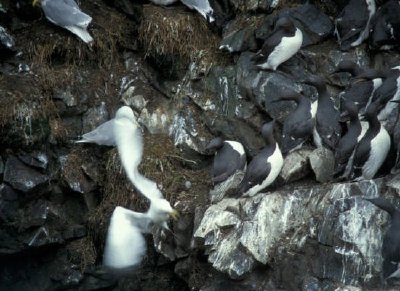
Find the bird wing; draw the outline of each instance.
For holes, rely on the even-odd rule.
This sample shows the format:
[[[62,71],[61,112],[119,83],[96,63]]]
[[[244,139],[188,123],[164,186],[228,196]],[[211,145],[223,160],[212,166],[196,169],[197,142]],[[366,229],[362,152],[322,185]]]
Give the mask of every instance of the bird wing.
[[[138,226],[138,222],[147,219],[144,214],[139,213],[120,207],[116,207],[112,215],[109,227],[107,233],[103,261],[104,265],[111,268],[122,269],[132,267],[139,264],[142,260],[143,257],[146,252],[146,244],[142,233],[142,229]]]
[[[82,135],[82,139],[75,142],[78,143],[95,143],[99,145],[114,146],[116,145],[114,137],[113,129],[114,127],[114,119],[112,119],[102,124],[93,130],[89,132]]]
[[[256,185],[261,181],[261,182],[267,177],[271,170],[271,164],[267,160],[267,158],[258,158],[261,157],[270,156],[273,152],[272,148],[264,148],[259,154],[255,156],[249,164],[244,178],[241,184],[241,190],[244,193],[252,187]]]
[[[214,20],[212,16],[213,10],[210,5],[209,2],[209,0],[181,0],[181,2],[189,8],[198,11],[206,20],[208,15],[209,18],[210,16],[210,22],[212,22]]]
[[[72,26],[77,26],[81,27],[86,28],[92,20],[90,16],[81,11],[76,3],[72,0],[53,0],[51,1],[47,1],[42,7],[47,19],[55,24],[63,27]]]
[[[252,60],[257,62],[260,61],[264,61],[281,41],[282,37],[280,29],[278,29],[275,31],[265,40],[263,45],[261,49],[257,54],[252,57]]]

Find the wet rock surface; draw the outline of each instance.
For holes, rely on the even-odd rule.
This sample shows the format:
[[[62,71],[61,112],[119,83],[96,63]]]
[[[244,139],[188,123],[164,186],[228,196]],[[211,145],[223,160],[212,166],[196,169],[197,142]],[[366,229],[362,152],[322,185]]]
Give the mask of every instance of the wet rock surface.
[[[374,180],[355,182],[333,182],[332,178],[333,156],[324,149],[316,149],[310,142],[285,157],[284,166],[277,180],[264,191],[250,198],[238,197],[237,187],[244,174],[240,172],[223,183],[213,186],[210,180],[212,157],[205,153],[206,144],[215,136],[241,141],[250,160],[264,147],[259,128],[265,121],[277,120],[276,138],[279,142],[280,128],[289,112],[295,107],[294,102],[275,102],[286,89],[301,92],[313,101],[318,97],[315,89],[303,83],[310,75],[318,74],[327,77],[329,92],[338,105],[338,95],[352,80],[345,74],[330,75],[341,60],[349,60],[379,69],[399,65],[400,53],[371,51],[366,43],[342,53],[333,35],[333,20],[345,5],[345,1],[324,1],[316,4],[278,1],[211,1],[215,11],[225,11],[217,20],[217,28],[206,23],[202,17],[180,5],[163,8],[140,1],[81,1],[80,5],[94,20],[89,29],[95,40],[92,46],[88,46],[71,33],[48,22],[30,2],[4,0],[0,5],[0,290],[354,290],[397,290],[396,282],[382,283],[382,238],[388,226],[389,215],[362,198],[385,197],[399,206],[400,178],[389,161]],[[143,130],[145,147],[140,172],[156,181],[166,198],[181,214],[179,220],[168,223],[172,232],[155,230],[146,236],[148,251],[140,267],[123,274],[115,274],[103,269],[102,262],[105,235],[112,211],[118,205],[138,211],[147,211],[148,203],[130,184],[120,163],[117,150],[111,147],[74,143],[80,136],[113,117],[117,109],[124,104],[132,107]],[[272,30],[277,15],[288,15],[304,33],[303,49],[275,71],[259,71],[250,60]],[[393,116],[390,123],[396,129],[397,117]]]

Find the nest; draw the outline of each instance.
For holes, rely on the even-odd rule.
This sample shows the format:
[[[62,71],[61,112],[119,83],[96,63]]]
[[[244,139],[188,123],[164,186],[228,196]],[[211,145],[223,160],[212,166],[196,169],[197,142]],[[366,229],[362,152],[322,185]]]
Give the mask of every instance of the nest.
[[[151,5],[143,8],[143,19],[138,30],[140,42],[144,48],[146,57],[151,57],[157,60],[179,59],[187,64],[191,61],[201,61],[207,63],[209,66],[218,59],[217,55],[221,55],[217,48],[220,41],[219,37],[211,32],[208,27],[205,19],[195,12],[188,12],[177,9],[168,9]]]

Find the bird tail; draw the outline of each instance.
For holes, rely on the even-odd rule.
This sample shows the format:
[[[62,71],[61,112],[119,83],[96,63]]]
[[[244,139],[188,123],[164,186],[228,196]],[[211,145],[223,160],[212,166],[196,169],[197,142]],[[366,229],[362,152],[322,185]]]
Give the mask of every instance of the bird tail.
[[[69,30],[83,40],[84,42],[89,44],[89,43],[93,42],[93,39],[91,35],[84,29],[79,27],[73,26],[67,26],[69,27],[65,27]]]

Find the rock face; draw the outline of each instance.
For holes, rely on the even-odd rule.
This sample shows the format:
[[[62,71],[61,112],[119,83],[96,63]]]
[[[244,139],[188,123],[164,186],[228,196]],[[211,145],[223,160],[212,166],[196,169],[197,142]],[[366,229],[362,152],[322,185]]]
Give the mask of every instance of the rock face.
[[[154,5],[143,5],[144,1],[81,1],[80,5],[94,20],[89,29],[94,38],[93,46],[88,46],[72,34],[59,29],[42,17],[40,8],[34,9],[29,1],[6,1],[0,4],[0,290],[336,290],[398,290],[397,281],[382,283],[382,238],[390,221],[388,215],[362,198],[383,196],[399,207],[400,179],[397,165],[393,168],[398,149],[394,149],[375,180],[337,182],[332,179],[333,156],[328,150],[315,148],[311,141],[286,156],[283,168],[277,180],[263,192],[250,198],[238,197],[237,187],[245,173],[239,172],[226,181],[213,187],[209,176],[212,158],[204,152],[208,141],[217,136],[243,143],[249,161],[265,146],[259,132],[261,125],[272,119],[277,121],[276,137],[279,143],[280,128],[291,110],[295,108],[294,102],[275,102],[286,89],[294,90],[315,101],[318,92],[303,82],[312,75],[324,76],[336,105],[340,103],[339,93],[352,81],[347,74],[331,74],[341,60],[351,60],[363,67],[382,69],[399,65],[400,55],[397,51],[383,52],[369,50],[366,43],[342,53],[333,35],[333,21],[347,1],[302,2],[226,0],[210,1],[216,13],[216,24],[207,24],[204,18],[178,4],[165,8]],[[169,224],[171,231],[154,230],[146,236],[148,250],[142,264],[135,269],[116,276],[101,267],[104,241],[112,210],[118,205],[141,212],[148,210],[148,201],[137,192],[125,176],[116,148],[72,142],[112,117],[122,104],[132,107],[142,128],[145,147],[139,171],[156,182],[165,197],[182,216]],[[272,31],[277,16],[289,16],[303,32],[304,40],[300,51],[274,71],[258,71],[251,59]],[[390,119],[395,141],[399,138],[397,111]],[[370,42],[378,49],[383,44],[374,37]],[[374,21],[374,26],[380,25],[384,19]]]

